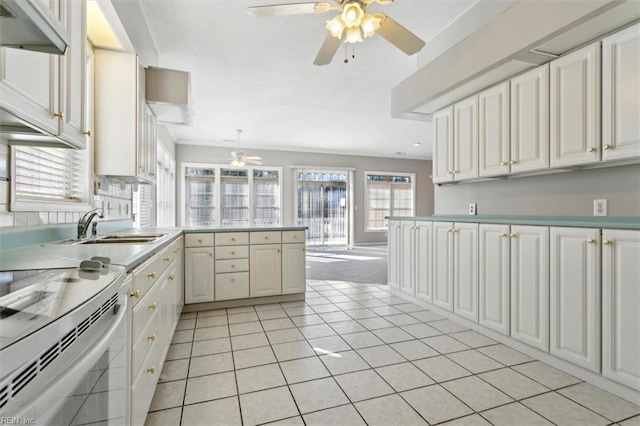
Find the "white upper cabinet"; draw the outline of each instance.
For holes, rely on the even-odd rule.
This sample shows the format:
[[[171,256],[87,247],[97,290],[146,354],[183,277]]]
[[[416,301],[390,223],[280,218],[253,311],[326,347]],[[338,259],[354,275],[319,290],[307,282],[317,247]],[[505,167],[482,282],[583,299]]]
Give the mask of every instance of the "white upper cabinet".
[[[640,319],[640,286],[637,281],[640,276],[640,231],[618,230],[604,230],[602,237],[602,343],[603,350],[602,369],[603,375],[626,385],[640,391],[640,333],[639,329]]]
[[[551,227],[550,232],[550,352],[573,363],[597,372],[600,372],[600,356],[601,352],[600,337],[600,315],[601,311],[600,290],[601,285],[600,262],[600,229],[592,229]]]
[[[636,24],[603,40],[603,84],[602,89],[603,117],[603,161],[640,157],[640,24]]]
[[[491,176],[502,175],[509,172],[510,153],[509,132],[510,99],[509,95],[510,85],[508,81],[499,85],[486,90],[479,94],[479,132],[478,136],[479,176]]]
[[[600,109],[600,60],[601,50],[598,42],[567,55],[551,62],[550,67],[550,163],[551,167],[559,167],[581,165],[598,162],[601,158]]]
[[[454,303],[454,312],[459,315],[473,321],[478,322],[478,224],[468,223],[456,223],[453,232],[453,244],[454,248],[453,261]]]
[[[545,169],[549,167],[549,65],[547,64],[519,76],[511,80],[510,127],[510,150],[509,165],[503,166],[506,171],[509,166],[512,173]]]
[[[479,224],[479,284],[479,323],[508,336],[510,332],[510,240],[509,236],[510,230],[510,225]]]
[[[42,53],[11,48],[0,48],[0,109],[5,110],[44,132],[58,137],[69,146],[82,149],[86,147],[85,128],[85,110],[87,99],[85,88],[86,8],[86,1],[45,1],[39,2],[44,8],[48,6],[66,30],[69,46],[63,56]]]
[[[453,139],[453,107],[449,107],[437,112],[433,116],[433,183],[438,183],[449,182],[453,180],[453,150],[454,146]]]
[[[453,123],[453,139],[454,143],[453,154],[453,180],[457,181],[476,178],[478,177],[478,96],[474,95],[453,105],[453,110],[454,114]]]
[[[511,334],[513,338],[545,351],[549,351],[549,231],[548,227],[524,226],[517,226],[513,225],[510,233],[511,245]]]

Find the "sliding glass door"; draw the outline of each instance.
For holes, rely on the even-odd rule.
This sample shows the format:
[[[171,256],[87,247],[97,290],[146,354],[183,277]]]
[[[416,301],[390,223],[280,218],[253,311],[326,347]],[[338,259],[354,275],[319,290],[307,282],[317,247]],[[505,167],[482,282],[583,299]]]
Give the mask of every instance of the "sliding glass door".
[[[307,237],[307,244],[311,246],[345,246],[349,244],[350,224],[349,171],[343,170],[312,170],[299,169],[295,171],[296,185],[296,198],[297,202],[296,215],[297,225],[308,226]]]

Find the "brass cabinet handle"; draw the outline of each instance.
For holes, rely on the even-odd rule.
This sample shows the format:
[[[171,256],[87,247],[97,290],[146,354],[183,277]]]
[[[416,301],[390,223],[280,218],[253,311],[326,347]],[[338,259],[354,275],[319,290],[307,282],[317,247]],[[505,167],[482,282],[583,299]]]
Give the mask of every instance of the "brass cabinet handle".
[[[453,172],[451,171],[447,171],[448,176],[449,175],[453,174]]]
[[[613,149],[612,145],[608,144],[606,144],[603,146],[603,150],[606,150]]]
[[[396,229],[400,229],[402,227],[400,225],[396,225]]]
[[[270,238],[268,236],[264,236],[264,240],[268,240]]]
[[[280,253],[280,249],[277,249],[277,253]]]
[[[513,165],[517,164],[517,161],[516,160],[512,160],[508,163],[511,165]]]
[[[235,251],[231,251],[231,255],[235,255]]]
[[[175,250],[172,251],[173,254],[177,254],[178,250],[177,249]]]
[[[297,235],[293,235],[293,239],[297,239]]]
[[[157,303],[155,302],[149,305],[148,306],[149,309],[154,310],[157,308]]]
[[[149,340],[153,342],[153,340],[154,342],[156,338],[156,334],[155,333],[150,335],[146,338]]]
[[[147,373],[152,374],[156,373],[155,372],[155,367],[153,366],[146,369]]]
[[[151,271],[153,272],[151,272],[147,275],[149,279],[150,278],[155,278],[156,274],[155,276],[155,272]]]
[[[589,147],[587,150],[587,152],[593,152],[597,151],[597,148],[593,147]]]
[[[510,236],[511,238],[515,238],[517,237],[517,233],[511,233]]]
[[[59,118],[57,119],[63,120],[64,118],[64,113],[62,112],[57,112],[53,114],[53,116]]]
[[[136,290],[130,294],[130,297],[133,297],[137,299],[140,297],[140,290]]]
[[[230,279],[231,282],[235,282],[235,279],[233,278]]]
[[[84,132],[83,131],[83,135],[88,136],[86,137],[91,137],[92,135],[92,134],[91,130],[88,130]]]
[[[509,162],[507,161],[502,161],[501,164],[501,166],[505,166],[509,164]]]
[[[454,175],[459,173],[459,171],[455,170],[454,171],[453,169],[452,174],[454,174]]]
[[[501,237],[506,237],[509,235],[506,233],[501,233],[501,235],[500,233]]]
[[[202,239],[198,239],[198,242],[201,243],[204,241]]]
[[[213,253],[210,252],[209,255],[211,257],[213,257]]]
[[[235,237],[234,239],[232,236],[231,241],[235,241]]]
[[[302,248],[302,250],[304,253],[306,249],[304,248]]]
[[[589,238],[588,240],[587,238],[587,243],[592,244],[596,243],[596,240],[591,238]]]
[[[231,267],[230,268],[234,269],[235,267],[235,265],[233,264],[229,266]]]
[[[168,256],[164,258],[164,261],[168,262],[172,259]]]
[[[175,273],[174,275],[173,273],[169,275],[169,280],[174,280],[175,278]]]
[[[456,233],[460,230],[454,228],[452,231],[452,233]]]
[[[447,229],[448,234],[449,233],[452,233],[453,231],[453,229]]]
[[[601,242],[605,245],[611,245],[613,241],[611,240],[604,240]]]

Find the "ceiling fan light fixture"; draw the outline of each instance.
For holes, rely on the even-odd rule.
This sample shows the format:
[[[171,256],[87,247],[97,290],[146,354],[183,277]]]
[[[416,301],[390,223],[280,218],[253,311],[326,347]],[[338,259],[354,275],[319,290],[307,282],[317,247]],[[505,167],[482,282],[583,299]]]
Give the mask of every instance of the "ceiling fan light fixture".
[[[361,21],[361,26],[363,33],[365,37],[370,37],[374,35],[375,31],[377,31],[380,27],[382,19],[377,15],[381,14],[373,14],[365,13]]]
[[[347,28],[346,38],[345,39],[345,43],[350,43],[363,42],[360,27],[354,27],[350,28]]]
[[[246,164],[245,163],[242,158],[235,158],[231,161],[230,165],[234,167],[242,167]]]
[[[360,4],[358,0],[352,1],[346,4],[343,8],[342,15],[341,13],[342,20],[348,29],[355,27],[359,27],[361,23],[363,17],[365,13]]]
[[[342,38],[343,33],[345,29],[345,25],[342,20],[341,15],[337,15],[332,19],[328,21],[326,27],[329,31],[333,37],[340,39]]]

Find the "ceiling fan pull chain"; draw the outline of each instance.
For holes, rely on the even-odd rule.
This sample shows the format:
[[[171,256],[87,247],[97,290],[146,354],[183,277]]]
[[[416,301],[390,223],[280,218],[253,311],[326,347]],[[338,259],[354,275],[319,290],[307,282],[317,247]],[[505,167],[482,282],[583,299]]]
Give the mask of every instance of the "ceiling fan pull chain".
[[[352,58],[355,59],[355,44],[352,44]]]
[[[348,56],[348,45],[346,44],[343,46],[345,47],[344,52],[345,52],[345,56],[344,63],[347,64],[349,63]]]

